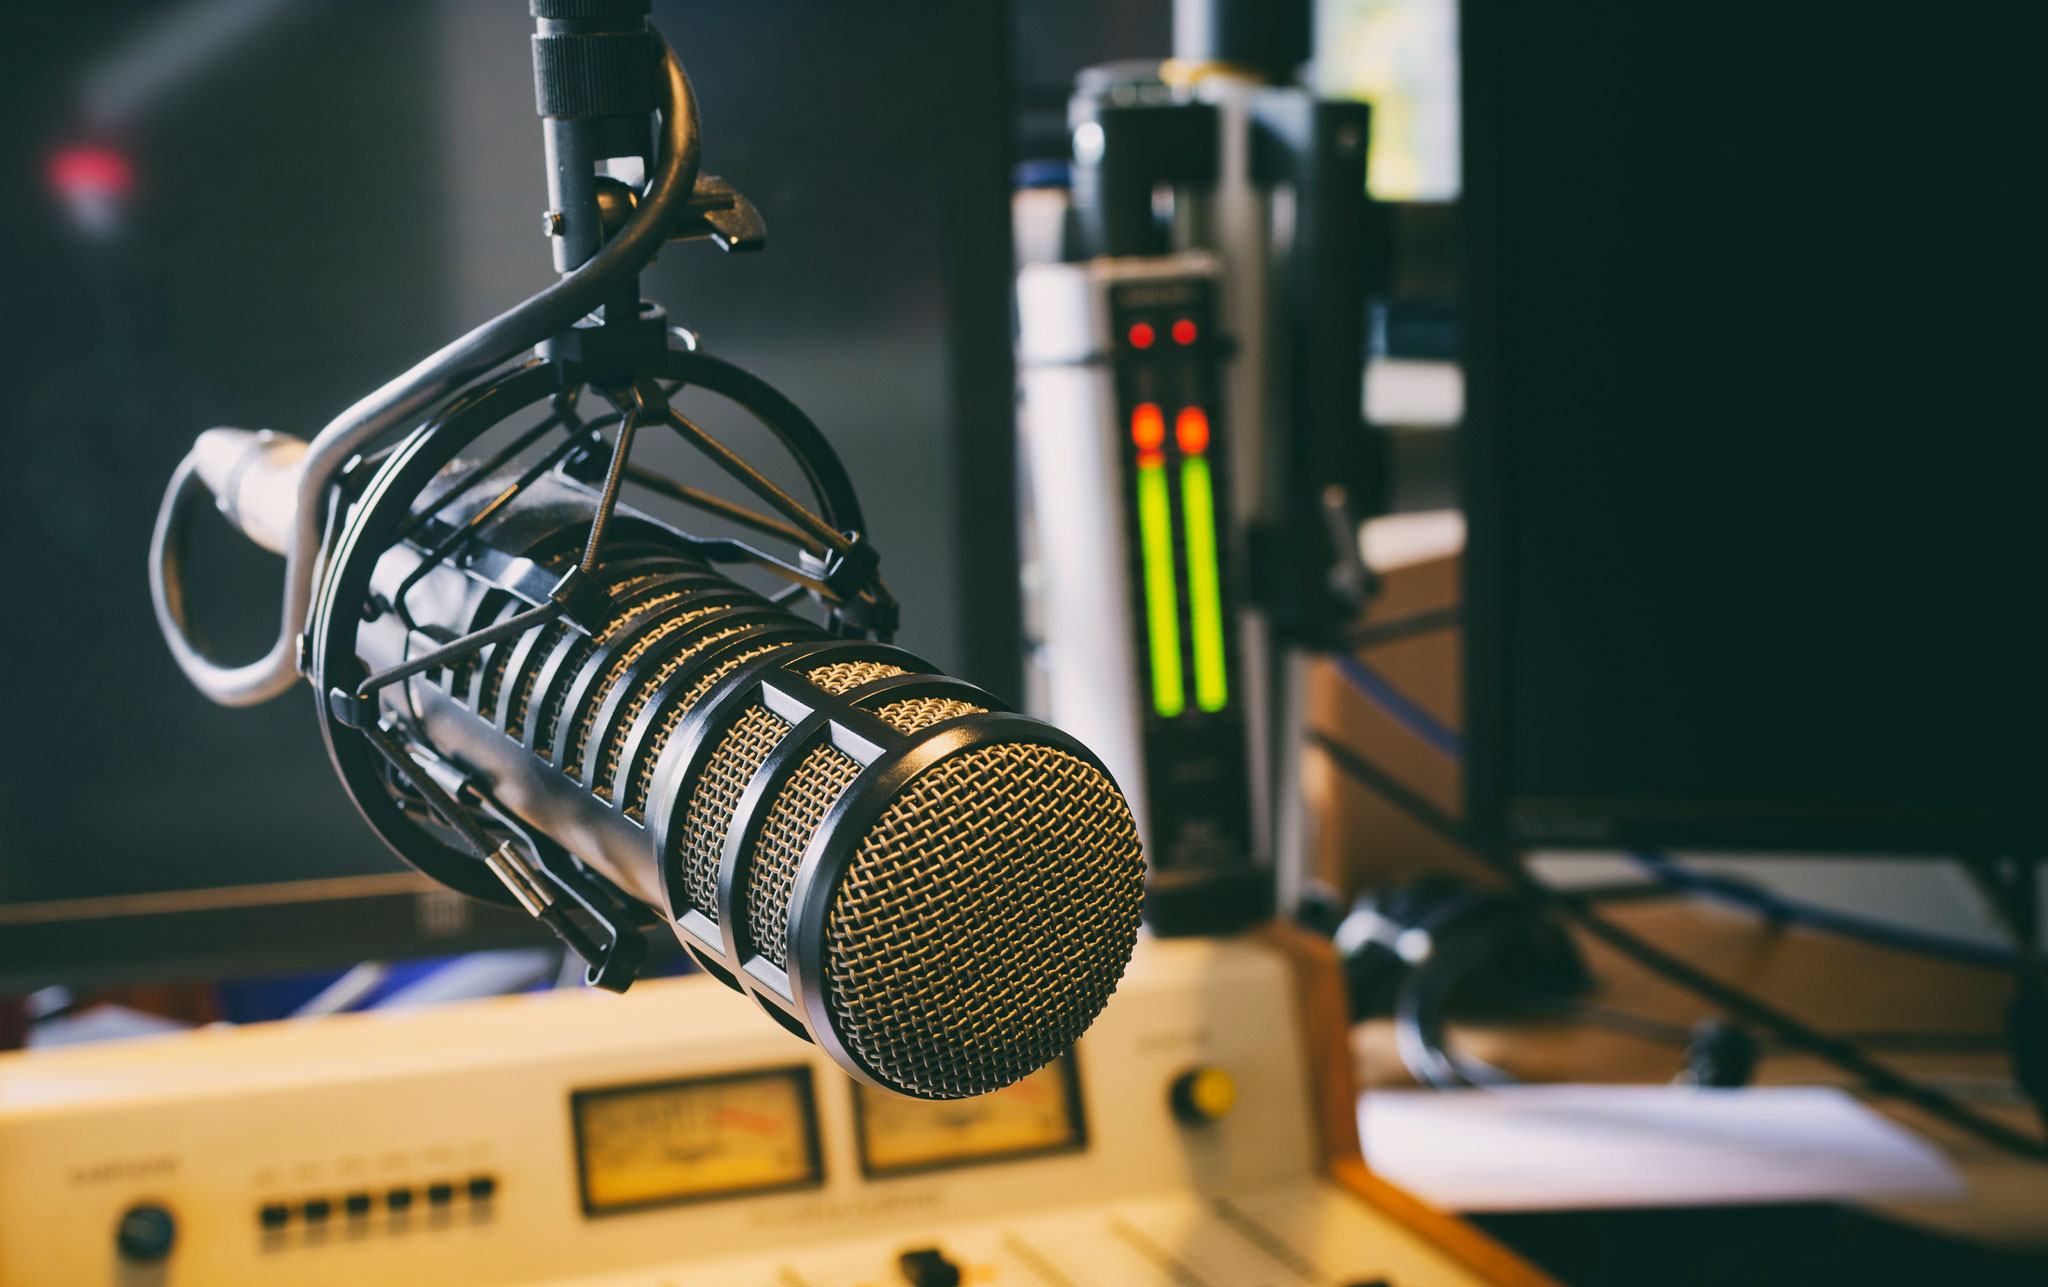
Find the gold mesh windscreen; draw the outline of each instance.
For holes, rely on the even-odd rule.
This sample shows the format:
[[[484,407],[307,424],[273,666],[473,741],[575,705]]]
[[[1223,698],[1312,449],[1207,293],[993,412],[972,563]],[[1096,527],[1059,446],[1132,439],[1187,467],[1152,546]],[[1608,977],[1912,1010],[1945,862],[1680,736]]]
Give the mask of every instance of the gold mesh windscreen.
[[[1139,924],[1143,863],[1132,815],[1114,784],[1093,766],[1061,750],[1024,743],[1003,743],[950,756],[909,782],[863,837],[829,907],[824,949],[827,1002],[838,1035],[870,1071],[905,1091],[932,1099],[982,1094],[1018,1080],[1066,1051],[1101,1011],[1129,959]]]
[[[608,660],[600,677],[587,690],[573,728],[569,753],[563,768],[574,780],[581,781],[583,764],[595,721],[612,689],[636,660],[664,639],[684,629],[692,622],[733,605],[732,598],[710,594],[701,596],[706,602],[693,601],[690,605],[650,619],[646,610],[656,605],[642,605],[644,625]],[[609,773],[605,773],[598,795],[609,799]],[[683,596],[667,596],[661,606],[668,606]],[[610,756],[611,765],[616,766],[616,749]]]
[[[956,699],[927,697],[902,700],[884,705],[875,711],[876,716],[906,734],[915,733],[938,723],[965,715],[983,713],[986,708]]]
[[[682,829],[681,855],[685,892],[692,906],[711,920],[717,921],[717,875],[727,833],[741,797],[755,772],[791,726],[787,722],[760,705],[750,706],[722,737],[705,762],[692,793]]]
[[[749,875],[747,898],[754,950],[780,967],[787,968],[787,922],[794,879],[804,852],[825,815],[862,770],[859,762],[829,744],[813,747],[776,794],[761,826]]]
[[[638,683],[623,704],[617,717],[615,734],[605,743],[603,759],[593,788],[598,795],[609,802],[612,798],[613,782],[626,741],[648,703],[664,684],[708,647],[742,632],[747,627],[734,625],[703,632],[667,658]],[[678,720],[687,708],[678,709]]]
[[[663,712],[660,722],[651,732],[637,758],[627,795],[626,813],[636,821],[643,821],[653,773],[660,756],[684,718],[717,683],[744,663],[787,646],[783,644],[767,644],[742,651],[724,660],[695,682],[679,701],[672,701]],[[707,916],[716,917],[715,906],[701,908]],[[720,844],[723,838],[723,824],[721,824]]]
[[[888,663],[867,661],[829,663],[804,671],[806,680],[827,692],[838,694],[874,680],[906,674],[902,668]]]
[[[541,712],[533,731],[533,749],[543,760],[552,760],[554,743],[576,675],[594,652],[615,637],[622,627],[653,605],[677,602],[683,597],[680,591],[646,594],[638,593],[661,577],[658,572],[641,572],[612,583],[613,608],[605,627],[594,636],[577,638],[554,674],[552,695]],[[538,654],[528,668],[537,676],[547,654]],[[532,696],[530,684],[525,696],[530,705]]]

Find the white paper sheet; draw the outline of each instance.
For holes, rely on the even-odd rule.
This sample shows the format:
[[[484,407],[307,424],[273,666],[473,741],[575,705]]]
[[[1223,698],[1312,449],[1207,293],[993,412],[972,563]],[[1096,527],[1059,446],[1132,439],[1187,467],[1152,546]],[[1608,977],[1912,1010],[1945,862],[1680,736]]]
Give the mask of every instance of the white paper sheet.
[[[1451,1092],[1372,1091],[1361,1098],[1360,1124],[1367,1164],[1384,1177],[1441,1207],[1463,1211],[1509,1211],[1845,1200],[1883,1196],[1961,1196],[1966,1185],[1938,1149],[1839,1090],[1821,1087],[1768,1087],[1731,1090],[1695,1090],[1657,1086],[1549,1085]]]

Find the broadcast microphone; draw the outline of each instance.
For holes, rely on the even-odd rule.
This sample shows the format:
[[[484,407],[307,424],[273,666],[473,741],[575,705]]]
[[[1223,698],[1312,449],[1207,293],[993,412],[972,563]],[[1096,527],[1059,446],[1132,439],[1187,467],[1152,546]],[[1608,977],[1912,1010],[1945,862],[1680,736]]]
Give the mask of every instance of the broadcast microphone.
[[[574,460],[530,480],[503,505],[516,463],[487,478],[478,464],[399,470],[359,506],[321,582],[313,682],[331,695],[350,691],[341,676],[403,669],[461,636],[498,627],[495,641],[448,664],[423,666],[378,690],[370,709],[330,699],[330,745],[353,729],[412,740],[442,792],[482,814],[491,847],[466,886],[490,873],[535,914],[566,903],[580,920],[618,917],[623,899],[658,910],[699,963],[861,1078],[908,1095],[945,1098],[984,1093],[1027,1075],[1069,1048],[1101,1009],[1133,951],[1144,870],[1130,809],[1099,761],[1075,740],[893,646],[836,637],[714,570],[701,541],[618,503],[591,579],[604,605],[580,623],[565,615],[507,632],[578,560],[603,491],[575,477]],[[275,530],[304,446],[286,435],[209,430],[196,454],[253,540]],[[442,876],[453,854],[422,855],[416,824],[430,814],[382,764],[366,781],[343,766],[365,814],[408,858]],[[422,473],[452,501],[419,524],[410,478]],[[402,511],[414,534],[387,545],[375,520]],[[430,557],[454,532],[468,533],[460,560]]]
[[[696,173],[695,115],[680,66],[637,16],[646,0],[537,0],[536,74],[557,176],[569,271],[561,283],[451,345],[350,410],[309,444],[282,434],[210,430],[173,477],[152,545],[152,587],[161,624],[181,665],[208,696],[231,705],[265,699],[295,672],[310,681],[325,742],[345,788],[378,835],[411,864],[455,890],[526,909],[590,962],[590,983],[623,991],[646,949],[638,925],[664,920],[700,964],[865,1083],[921,1098],[963,1098],[1012,1084],[1067,1051],[1100,1011],[1131,958],[1145,867],[1130,808],[1102,763],[1080,742],[887,643],[896,614],[850,483],[828,443],[804,414],[759,379],[704,353],[639,294],[633,276],[665,237],[751,250],[763,236],[758,215],[730,185]],[[203,496],[255,541],[287,555],[286,636],[261,663],[229,668],[206,655],[185,617],[183,535]],[[670,404],[684,386],[737,403],[791,452],[812,495],[793,496]],[[763,513],[642,468],[631,459],[637,436],[670,430],[768,505]],[[795,548],[787,557],[738,539],[696,536],[621,501],[628,483]],[[615,159],[636,145],[655,173],[643,192],[583,166],[577,148]],[[663,148],[631,142],[649,96],[663,115]],[[788,583],[770,597],[719,570],[742,563]],[[520,343],[538,345],[533,359],[487,374]],[[824,609],[822,624],[787,609],[804,595]],[[666,91],[633,89],[659,66]],[[426,422],[393,441],[416,411]]]

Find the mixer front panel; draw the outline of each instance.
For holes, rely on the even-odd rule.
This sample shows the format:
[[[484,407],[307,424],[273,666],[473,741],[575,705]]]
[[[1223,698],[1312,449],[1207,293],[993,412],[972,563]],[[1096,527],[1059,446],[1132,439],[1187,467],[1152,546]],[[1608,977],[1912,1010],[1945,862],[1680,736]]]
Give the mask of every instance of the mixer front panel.
[[[1254,942],[1146,941],[1109,1007],[1072,1056],[992,1097],[916,1102],[861,1087],[746,1001],[707,977],[645,983],[624,996],[568,991],[426,1010],[257,1026],[0,1057],[0,1281],[11,1286],[229,1287],[245,1283],[453,1286],[544,1283],[922,1287],[924,1283],[1240,1285],[1387,1281],[1409,1285],[1463,1281],[1428,1243],[1322,1181],[1290,965]]]

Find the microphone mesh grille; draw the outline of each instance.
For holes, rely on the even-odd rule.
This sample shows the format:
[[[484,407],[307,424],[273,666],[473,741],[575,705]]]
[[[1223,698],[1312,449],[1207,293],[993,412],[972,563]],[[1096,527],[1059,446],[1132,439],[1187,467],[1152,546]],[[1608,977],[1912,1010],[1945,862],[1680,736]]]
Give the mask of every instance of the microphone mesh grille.
[[[648,796],[655,767],[668,742],[687,715],[716,683],[742,664],[787,645],[769,644],[745,650],[718,663],[710,672],[698,679],[680,700],[670,701],[660,715],[659,723],[651,730],[637,756],[627,794],[625,813],[636,821],[644,821]],[[704,914],[716,918],[715,908],[703,907]]]
[[[563,769],[571,778],[581,783],[583,766],[594,724],[604,701],[629,668],[650,649],[693,622],[734,604],[731,597],[709,596],[709,602],[695,602],[655,617],[643,617],[643,623],[606,662],[604,672],[587,690],[575,722],[570,751]],[[616,767],[616,748],[612,750],[609,769],[602,766],[592,785],[601,798],[610,799],[610,771]]]
[[[603,760],[594,789],[601,798],[610,801],[613,795],[613,782],[628,739],[638,718],[657,691],[670,679],[705,649],[744,630],[744,626],[732,626],[705,633],[689,641],[638,682],[625,700],[617,716],[615,731],[605,744]]]
[[[900,667],[887,663],[868,661],[830,663],[812,668],[804,673],[807,680],[827,692],[838,694],[874,680],[896,676],[907,673]]]
[[[741,714],[707,758],[691,796],[682,831],[681,860],[685,892],[693,908],[715,922],[718,918],[717,875],[727,833],[744,791],[756,770],[791,727],[788,723],[764,707],[755,704]]]
[[[754,950],[780,967],[787,968],[787,921],[794,878],[806,848],[824,815],[862,771],[861,763],[830,745],[820,745],[809,751],[776,796],[763,821],[748,879],[748,914]]]
[[[613,610],[603,629],[593,636],[577,638],[554,673],[551,692],[533,731],[533,749],[542,759],[552,761],[554,742],[564,714],[574,677],[597,649],[616,638],[623,627],[651,606],[674,602],[682,597],[681,592],[642,592],[661,578],[661,572],[641,572],[612,583]],[[528,661],[528,668],[537,675],[549,657],[538,653]]]
[[[949,698],[915,698],[884,705],[875,711],[876,716],[906,734],[912,734],[944,721],[967,715],[982,713],[986,708],[967,702]]]
[[[825,945],[826,1000],[836,1033],[872,1073],[899,1090],[929,1098],[959,1098],[993,1091],[1033,1072],[1069,1049],[1104,1006],[1132,953],[1139,921],[1144,866],[1133,820],[1119,791],[1100,771],[1063,750],[1026,743],[1003,743],[949,756],[912,780],[865,834],[828,908]]]

